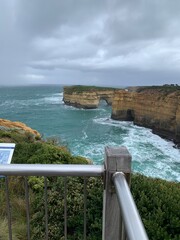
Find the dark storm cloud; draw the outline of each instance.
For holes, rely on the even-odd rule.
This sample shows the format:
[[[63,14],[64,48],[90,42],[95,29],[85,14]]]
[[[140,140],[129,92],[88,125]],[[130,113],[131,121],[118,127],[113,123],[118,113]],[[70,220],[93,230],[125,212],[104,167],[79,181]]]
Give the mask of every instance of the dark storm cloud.
[[[4,78],[13,79],[14,83],[75,83],[79,84],[134,85],[141,85],[169,83],[180,83],[178,76],[180,71],[180,0],[175,0],[171,1],[167,0],[138,0],[134,1],[130,0],[51,0],[13,0],[5,1],[0,1],[0,8],[3,9],[0,19],[0,49],[1,53],[0,60],[2,63],[0,67],[1,84]]]
[[[19,79],[19,75],[21,72],[23,67],[24,67],[26,59],[26,51],[27,43],[25,44],[24,38],[22,33],[19,30],[17,25],[16,24],[15,13],[13,1],[9,0],[10,1],[0,1],[0,85],[8,85],[12,84],[14,85],[20,83]]]
[[[18,19],[19,23],[25,32],[26,30],[28,34],[37,35],[47,35],[51,33],[61,26],[66,25],[72,25],[76,28],[79,24],[81,25],[84,21],[86,22],[91,21],[94,17],[100,13],[102,13],[104,2],[103,0],[80,0],[76,1],[72,0],[67,0],[63,1],[57,0],[48,1],[40,0],[26,0],[17,2],[17,7]]]
[[[166,37],[170,38],[180,36],[180,29],[178,27],[180,20],[179,14],[180,8],[180,1],[176,0],[172,2],[168,0],[162,0],[156,1],[154,0],[150,1],[138,0],[136,1],[112,1],[108,17],[105,28],[107,32],[111,35],[112,41],[118,43],[121,41],[132,41],[139,40],[154,39]]]

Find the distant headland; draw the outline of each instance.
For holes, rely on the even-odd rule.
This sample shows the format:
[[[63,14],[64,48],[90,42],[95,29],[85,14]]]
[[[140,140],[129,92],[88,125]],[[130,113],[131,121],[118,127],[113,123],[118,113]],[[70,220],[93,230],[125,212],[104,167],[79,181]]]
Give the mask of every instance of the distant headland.
[[[72,86],[64,87],[63,97],[63,101],[64,101],[66,105],[70,105],[79,108],[90,109],[94,109],[98,107],[99,106],[100,100],[105,100],[109,106],[110,104],[111,106],[113,99],[115,90],[117,89],[113,88],[100,87],[92,86],[82,86],[78,85],[76,86]]]
[[[99,106],[100,100],[105,100],[108,105],[112,105],[112,113],[111,117],[115,120],[128,121],[133,121],[137,125],[146,127],[151,128],[153,132],[163,137],[174,141],[177,147],[180,147],[180,86],[173,84],[169,85],[165,84],[167,85],[159,86],[135,87],[131,87],[123,89],[108,88],[91,86],[74,86],[64,87],[64,92],[63,99],[65,104],[80,108],[89,109],[97,108]]]

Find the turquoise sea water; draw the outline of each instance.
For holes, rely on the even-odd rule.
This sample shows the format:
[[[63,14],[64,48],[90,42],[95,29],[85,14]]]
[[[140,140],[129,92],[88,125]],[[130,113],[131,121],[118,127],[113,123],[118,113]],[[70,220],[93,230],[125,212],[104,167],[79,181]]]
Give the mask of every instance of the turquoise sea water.
[[[54,136],[61,139],[62,142],[68,146],[73,154],[77,155],[81,155],[92,159],[95,164],[102,164],[104,155],[104,147],[107,145],[117,146],[122,145],[126,146],[132,155],[133,163],[133,171],[142,173],[149,176],[158,177],[169,180],[180,181],[180,150],[173,148],[173,143],[167,141],[152,133],[150,129],[139,127],[134,125],[130,122],[113,121],[110,117],[111,113],[111,107],[102,102],[97,110],[84,110],[64,105],[62,100],[63,96],[63,90],[61,86],[32,86],[30,87],[4,87],[0,88],[0,117],[14,121],[21,121],[33,128],[37,130],[46,137]]]

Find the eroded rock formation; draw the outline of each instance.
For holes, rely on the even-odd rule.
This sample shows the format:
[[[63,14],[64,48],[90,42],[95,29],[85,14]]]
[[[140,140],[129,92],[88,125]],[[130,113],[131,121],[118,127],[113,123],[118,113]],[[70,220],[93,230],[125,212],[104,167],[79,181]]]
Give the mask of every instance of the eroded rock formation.
[[[64,87],[64,100],[65,104],[81,108],[88,109],[93,108],[97,108],[101,99],[105,100],[108,104],[112,104],[112,118],[116,120],[133,121],[135,124],[153,129],[153,132],[161,136],[169,139],[174,141],[180,148],[180,87],[170,86],[142,88],[134,87],[127,89],[104,89],[93,87],[88,87],[75,86],[71,87]]]
[[[36,136],[40,137],[40,133],[37,131],[29,127],[23,123],[21,122],[13,122],[9,120],[4,119],[0,119],[0,128],[11,129],[17,130],[25,132],[28,132],[34,135],[35,136]]]
[[[160,89],[153,89],[149,88],[139,91],[129,92],[131,91],[116,91],[114,97],[112,107],[112,118],[117,120],[134,121],[135,124],[153,129],[153,132],[158,134],[163,137],[165,137],[169,139],[173,139],[176,143],[180,144],[180,90],[169,91]]]
[[[97,108],[99,106],[100,100],[105,100],[109,106],[110,105],[111,105],[113,100],[114,94],[115,89],[92,87],[84,87],[80,86],[74,87],[75,86],[71,87],[64,87],[63,100],[65,104],[73,106],[78,108],[91,109]]]

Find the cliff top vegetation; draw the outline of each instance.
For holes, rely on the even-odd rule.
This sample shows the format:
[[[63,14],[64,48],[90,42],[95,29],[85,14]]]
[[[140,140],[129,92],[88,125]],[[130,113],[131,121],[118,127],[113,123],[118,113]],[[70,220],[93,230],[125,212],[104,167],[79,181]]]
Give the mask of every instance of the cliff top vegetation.
[[[64,89],[64,93],[69,94],[71,94],[75,92],[78,93],[87,92],[100,91],[115,90],[118,88],[107,87],[91,86],[75,85],[73,86],[65,86]]]
[[[149,90],[153,90],[158,91],[158,92],[167,94],[178,91],[179,93],[180,89],[180,86],[176,84],[164,84],[166,85],[159,86],[155,85],[151,86],[144,86],[128,87],[127,89],[130,91],[141,92]],[[79,85],[75,85],[73,86],[64,86],[64,92],[65,94],[80,93],[85,92],[102,91],[111,91],[119,89],[123,89],[121,88],[106,87],[94,86],[89,86]]]
[[[142,92],[148,90],[155,90],[162,93],[166,93],[166,94],[178,91],[179,93],[180,89],[180,86],[176,84],[177,85],[173,84],[170,84],[172,85],[164,84],[166,85],[158,86],[145,86],[137,88],[137,92]]]

